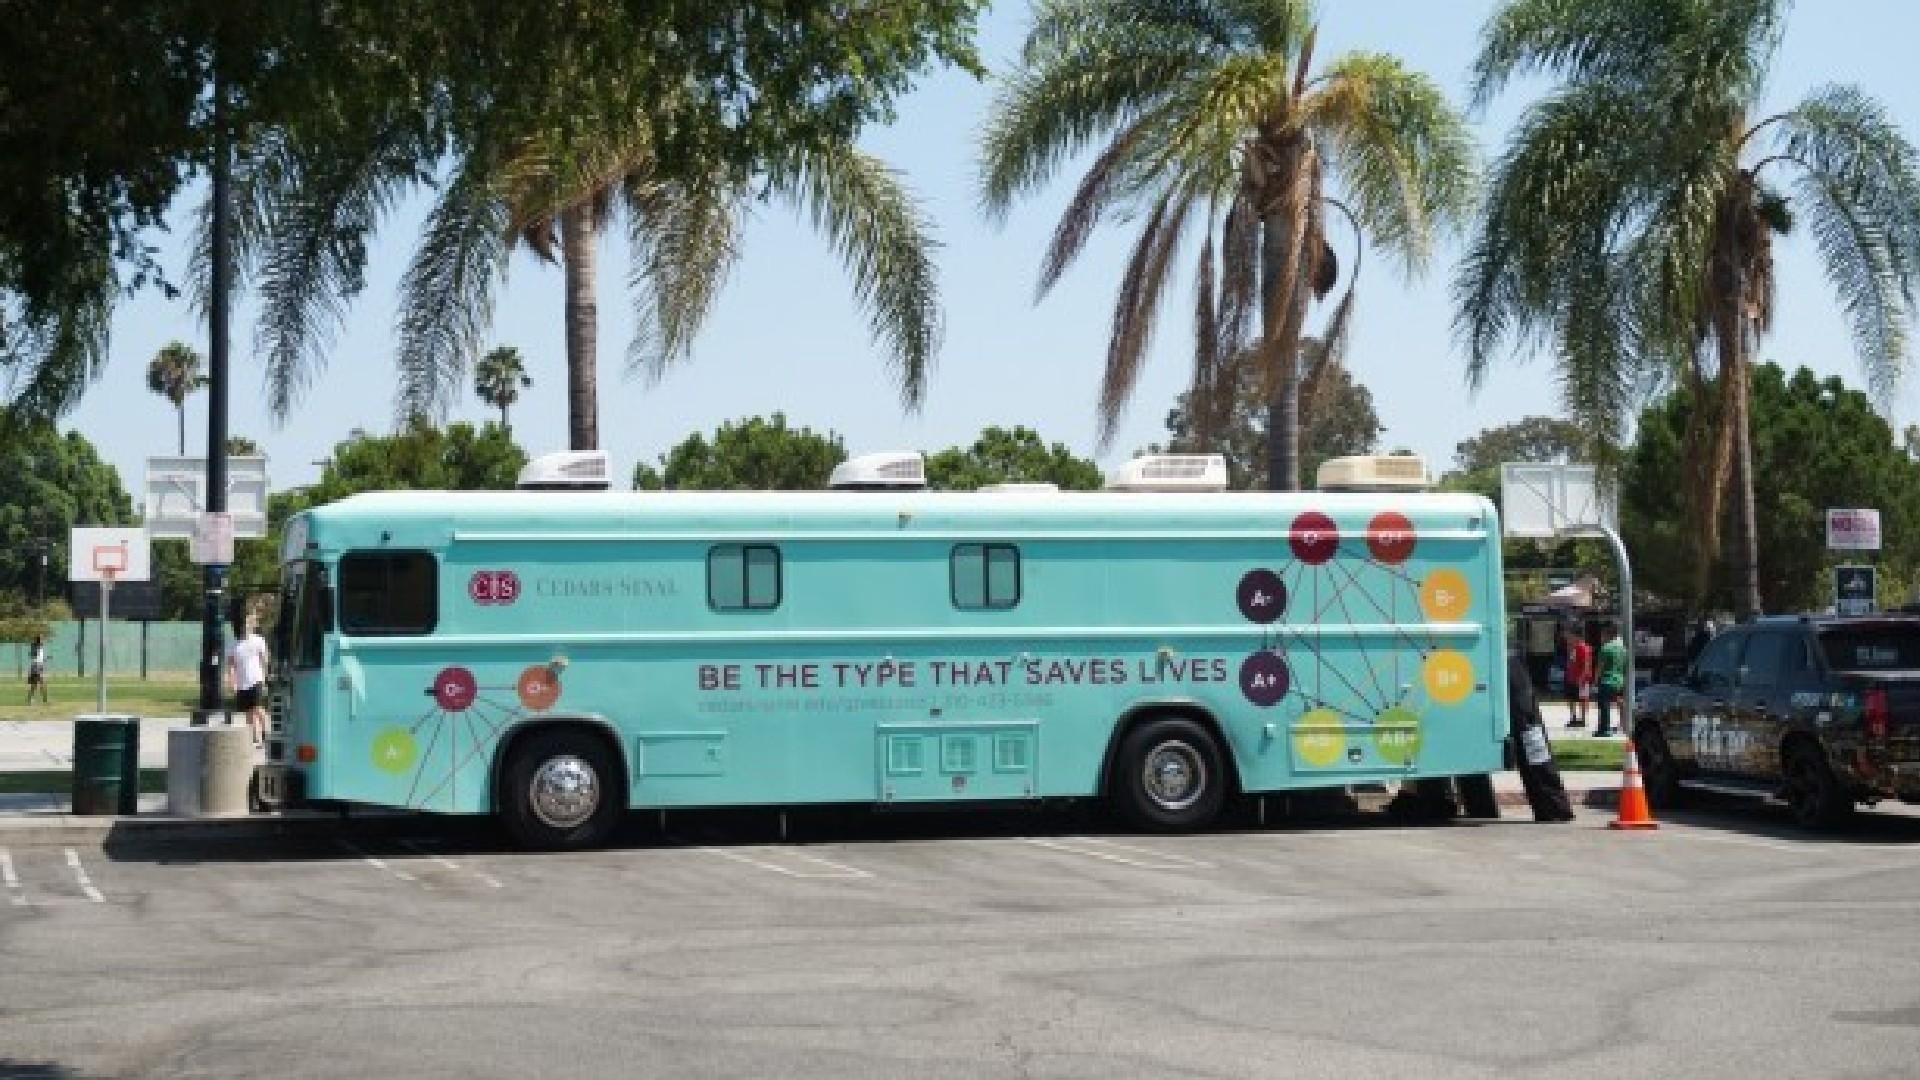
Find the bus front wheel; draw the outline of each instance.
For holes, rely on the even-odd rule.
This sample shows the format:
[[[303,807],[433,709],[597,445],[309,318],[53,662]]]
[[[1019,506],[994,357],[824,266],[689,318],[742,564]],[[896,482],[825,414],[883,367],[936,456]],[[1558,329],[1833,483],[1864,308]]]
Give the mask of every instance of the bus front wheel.
[[[1214,819],[1223,804],[1227,784],[1218,742],[1204,726],[1186,719],[1166,718],[1145,722],[1125,736],[1117,758],[1113,795],[1122,814],[1135,826],[1158,831],[1198,829]]]
[[[551,850],[588,848],[601,843],[616,824],[625,800],[616,787],[619,781],[618,765],[604,740],[582,731],[568,730],[534,735],[517,747],[506,766],[501,812],[507,828],[517,841],[528,848]]]

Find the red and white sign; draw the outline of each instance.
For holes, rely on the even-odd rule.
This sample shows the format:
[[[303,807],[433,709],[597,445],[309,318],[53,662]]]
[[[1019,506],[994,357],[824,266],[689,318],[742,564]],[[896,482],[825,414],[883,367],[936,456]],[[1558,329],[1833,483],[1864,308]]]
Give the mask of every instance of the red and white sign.
[[[1877,551],[1882,547],[1880,515],[1878,509],[1827,509],[1827,547],[1832,550],[1858,550]]]

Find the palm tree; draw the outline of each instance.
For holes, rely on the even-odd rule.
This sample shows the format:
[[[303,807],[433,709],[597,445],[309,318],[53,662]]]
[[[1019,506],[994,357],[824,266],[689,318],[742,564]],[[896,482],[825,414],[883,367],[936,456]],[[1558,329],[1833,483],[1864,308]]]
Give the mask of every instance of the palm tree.
[[[508,345],[491,350],[476,364],[474,388],[476,394],[486,403],[500,410],[502,427],[511,430],[508,418],[509,407],[518,400],[520,390],[532,386],[532,378],[525,374],[524,365],[518,350]]]
[[[1338,272],[1324,233],[1329,206],[1339,209],[1412,272],[1422,268],[1438,228],[1460,224],[1472,201],[1473,149],[1463,121],[1429,79],[1385,55],[1352,52],[1315,71],[1316,25],[1312,0],[1040,0],[1020,63],[998,94],[983,140],[983,203],[990,216],[1002,217],[1016,197],[1039,190],[1067,158],[1105,140],[1059,223],[1043,260],[1038,293],[1046,295],[1104,216],[1143,221],[1117,297],[1099,407],[1102,442],[1110,440],[1136,379],[1184,234],[1200,224],[1193,401],[1206,403],[1238,381],[1230,369],[1251,336],[1270,410],[1269,484],[1280,489],[1298,488],[1301,339],[1310,304],[1331,292]],[[1350,287],[1321,336],[1337,356],[1351,309]],[[1328,194],[1336,181],[1344,200]]]
[[[184,343],[176,340],[163,347],[150,362],[147,371],[147,383],[149,390],[168,399],[177,410],[179,441],[178,454],[185,455],[184,402],[191,393],[205,385],[207,380],[201,373],[202,359],[193,349]]]
[[[1676,379],[1702,404],[1684,435],[1688,468],[1682,498],[1693,524],[1695,603],[1706,600],[1730,480],[1736,494],[1736,604],[1744,615],[1759,611],[1747,406],[1752,355],[1773,320],[1773,239],[1804,218],[1851,327],[1870,384],[1884,403],[1904,371],[1920,269],[1920,192],[1914,151],[1876,103],[1852,86],[1824,86],[1783,112],[1755,119],[1766,73],[1782,32],[1786,0],[1509,0],[1490,21],[1474,71],[1474,101],[1483,105],[1515,75],[1556,75],[1559,85],[1525,114],[1490,180],[1486,212],[1455,286],[1471,381],[1478,385],[1502,342],[1554,344],[1564,403],[1609,466],[1618,462],[1617,442],[1642,393]]]

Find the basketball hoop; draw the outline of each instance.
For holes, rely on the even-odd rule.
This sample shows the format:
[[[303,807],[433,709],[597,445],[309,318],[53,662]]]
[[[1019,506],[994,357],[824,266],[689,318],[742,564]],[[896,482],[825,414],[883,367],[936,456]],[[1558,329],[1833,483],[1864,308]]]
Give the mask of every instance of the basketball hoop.
[[[92,549],[92,565],[104,583],[111,584],[117,575],[127,570],[128,553],[125,546],[117,546],[96,547]]]

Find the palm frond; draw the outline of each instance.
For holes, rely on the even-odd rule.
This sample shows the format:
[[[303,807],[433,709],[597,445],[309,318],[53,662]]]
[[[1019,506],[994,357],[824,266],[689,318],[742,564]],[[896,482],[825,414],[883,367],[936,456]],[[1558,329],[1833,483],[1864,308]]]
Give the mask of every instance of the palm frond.
[[[1218,332],[1221,342],[1221,356],[1232,357],[1238,353],[1246,341],[1259,304],[1260,224],[1256,211],[1243,192],[1236,192],[1221,227],[1221,267]]]
[[[103,242],[95,256],[63,268],[42,303],[13,300],[0,304],[0,376],[4,376],[5,403],[0,412],[0,433],[20,424],[49,423],[77,407],[86,388],[103,374],[108,358],[109,333],[115,298],[120,294],[119,279]]]
[[[1128,160],[1144,141],[1146,120],[1136,119],[1116,136],[1092,163],[1056,226],[1052,240],[1043,256],[1041,273],[1036,288],[1036,300],[1045,297],[1080,252],[1105,211],[1120,197],[1120,181]]]
[[[1477,152],[1464,119],[1430,79],[1386,55],[1355,53],[1341,58],[1329,68],[1324,88],[1300,102],[1303,121],[1314,126],[1356,215],[1374,244],[1398,256],[1410,272],[1419,270],[1429,255],[1437,232],[1453,233],[1465,224],[1476,197]]]
[[[1781,119],[1785,155],[1803,168],[1795,183],[1802,210],[1846,315],[1875,400],[1885,407],[1904,373],[1909,359],[1909,325],[1916,311],[1916,289],[1920,284],[1920,174],[1914,148],[1878,104],[1853,87],[1831,86],[1819,89]]]
[[[682,180],[633,182],[626,185],[631,263],[629,282],[639,300],[635,334],[628,351],[628,366],[658,380],[670,365],[689,356],[694,337],[702,327],[739,256],[740,231],[748,194],[743,187],[716,175]]]
[[[919,408],[942,332],[937,276],[932,254],[938,246],[930,233],[930,223],[892,169],[849,144],[837,143],[809,150],[790,175],[775,175],[775,185],[807,209],[815,227],[824,233],[851,274],[857,302],[867,311],[872,332],[883,344],[900,387],[903,405],[910,410]]]
[[[1103,448],[1110,442],[1138,379],[1139,372],[1157,320],[1159,305],[1193,205],[1193,193],[1175,190],[1162,197],[1154,207],[1133,248],[1116,299],[1111,336],[1097,411],[1098,441]]]
[[[1216,417],[1221,341],[1219,335],[1214,243],[1210,231],[1202,240],[1202,250],[1195,281],[1195,340],[1192,383],[1189,398],[1191,415],[1198,445],[1203,449],[1211,445]]]
[[[509,209],[478,162],[469,162],[446,186],[427,219],[422,240],[401,280],[396,417],[442,416],[458,395],[491,322],[495,290],[507,271]]]

